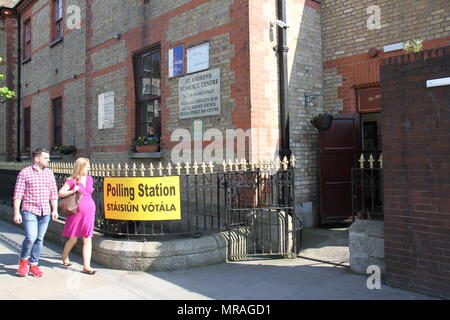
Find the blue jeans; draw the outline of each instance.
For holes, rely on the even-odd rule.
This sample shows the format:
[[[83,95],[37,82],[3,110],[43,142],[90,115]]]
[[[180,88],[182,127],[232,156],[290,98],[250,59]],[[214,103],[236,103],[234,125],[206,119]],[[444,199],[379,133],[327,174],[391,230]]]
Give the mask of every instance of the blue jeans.
[[[29,259],[29,263],[37,265],[38,264],[45,234],[47,230],[51,215],[43,216],[38,216],[30,212],[26,211],[21,212],[25,234],[25,238],[22,244],[21,259]]]

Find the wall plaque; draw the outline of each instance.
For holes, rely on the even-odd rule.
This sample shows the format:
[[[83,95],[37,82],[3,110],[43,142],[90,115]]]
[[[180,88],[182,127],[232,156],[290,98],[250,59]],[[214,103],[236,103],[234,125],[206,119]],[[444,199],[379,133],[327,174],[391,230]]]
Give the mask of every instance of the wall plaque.
[[[370,88],[362,88],[358,89],[358,103],[359,111],[362,112],[380,112],[381,110],[381,99],[380,88],[378,87],[372,87]]]
[[[183,119],[206,116],[219,115],[221,111],[220,78],[220,68],[214,69],[186,76],[179,79],[179,118]]]
[[[114,91],[110,91],[112,92],[103,93],[98,96],[98,129],[105,129],[114,128]]]

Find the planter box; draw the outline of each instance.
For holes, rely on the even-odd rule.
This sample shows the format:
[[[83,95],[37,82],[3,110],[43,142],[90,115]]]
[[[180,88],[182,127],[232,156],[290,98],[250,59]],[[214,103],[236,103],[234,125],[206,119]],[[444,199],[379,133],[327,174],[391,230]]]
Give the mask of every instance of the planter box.
[[[157,152],[159,149],[159,144],[154,144],[154,145],[136,146],[136,151],[139,153],[146,153]]]

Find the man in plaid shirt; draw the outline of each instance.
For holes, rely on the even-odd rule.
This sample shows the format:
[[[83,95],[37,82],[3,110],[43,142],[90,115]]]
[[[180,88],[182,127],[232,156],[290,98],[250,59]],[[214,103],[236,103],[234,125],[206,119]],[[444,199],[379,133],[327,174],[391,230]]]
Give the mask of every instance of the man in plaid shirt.
[[[42,271],[39,269],[38,264],[45,234],[50,220],[50,215],[53,220],[58,220],[57,204],[58,206],[58,197],[56,181],[53,172],[47,168],[50,160],[48,151],[41,148],[32,151],[33,165],[25,168],[20,171],[17,178],[14,195],[14,215],[13,219],[16,224],[24,223],[25,238],[22,244],[21,256],[19,264],[18,275],[22,277],[28,274],[38,277],[42,277]],[[51,202],[52,211],[50,207]]]

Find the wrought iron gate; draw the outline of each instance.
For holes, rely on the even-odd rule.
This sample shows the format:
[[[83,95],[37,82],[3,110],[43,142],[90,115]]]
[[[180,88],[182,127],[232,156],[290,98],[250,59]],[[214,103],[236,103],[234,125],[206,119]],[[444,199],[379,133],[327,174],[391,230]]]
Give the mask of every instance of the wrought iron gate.
[[[240,260],[261,257],[278,256],[294,258],[300,246],[302,222],[295,216],[294,197],[294,169],[285,167],[284,169],[255,170],[247,171],[237,171],[227,172],[225,176],[225,184],[227,197],[226,206],[226,218],[228,229],[228,260]]]

